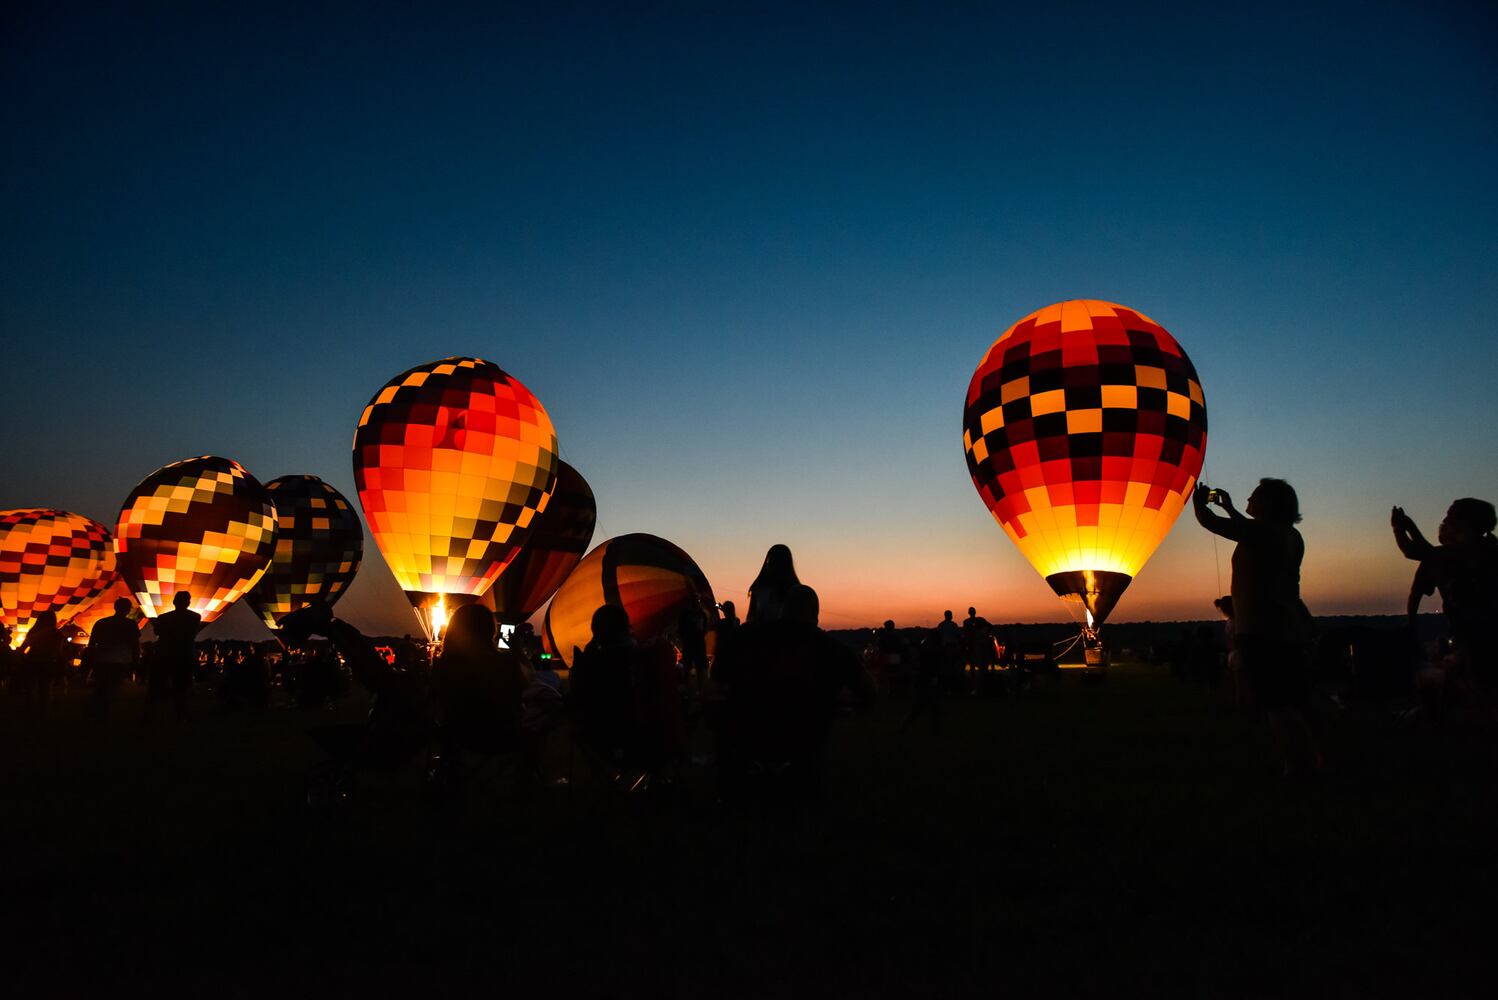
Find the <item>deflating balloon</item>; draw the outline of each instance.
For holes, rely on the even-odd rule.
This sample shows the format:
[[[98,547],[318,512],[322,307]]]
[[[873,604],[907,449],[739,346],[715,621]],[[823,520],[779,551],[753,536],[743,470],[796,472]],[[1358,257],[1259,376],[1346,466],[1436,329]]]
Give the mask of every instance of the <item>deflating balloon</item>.
[[[528,619],[546,603],[583,557],[593,536],[596,520],[596,501],[588,484],[573,467],[561,461],[556,487],[547,508],[535,521],[530,539],[481,600],[506,624],[518,624]]]
[[[418,366],[392,379],[374,397],[361,415],[353,446],[353,464],[359,498],[374,539],[394,575],[416,609],[429,638],[435,638],[448,606],[471,602],[484,593],[517,554],[549,500],[556,484],[558,461],[556,434],[546,410],[525,386],[492,363],[474,358],[455,357]]]
[[[633,635],[644,644],[675,629],[682,614],[695,605],[712,619],[716,616],[714,598],[710,585],[691,557],[677,546],[654,535],[636,533],[607,540],[587,555],[577,566],[555,594],[546,615],[543,637],[547,648],[569,665],[575,648],[585,647],[592,637],[591,622],[594,612],[605,603],[620,606],[629,614]]]
[[[0,621],[12,629],[12,645],[19,645],[40,612],[53,611],[61,625],[87,607],[116,581],[116,560],[110,533],[102,524],[77,514],[54,509],[32,508],[0,511]]]
[[[246,597],[254,611],[270,629],[276,629],[282,617],[301,608],[320,603],[331,606],[339,599],[355,577],[362,559],[363,529],[349,501],[333,487],[316,476],[292,475],[274,479],[265,485],[274,502],[277,514],[276,550],[265,573]]]
[[[115,539],[120,571],[146,616],[152,619],[171,608],[174,595],[181,590],[191,594],[190,608],[211,623],[257,583],[275,551],[277,517],[270,493],[236,461],[208,455],[173,463],[151,474],[131,491],[120,513]]]
[[[114,582],[111,586],[96,597],[89,606],[71,618],[68,624],[77,629],[86,636],[90,636],[95,625],[100,621],[114,615],[114,604],[117,599],[126,598],[132,606],[127,616],[137,624],[138,628],[144,629],[147,620],[143,614],[130,589],[123,579],[116,575]]]
[[[972,480],[996,520],[1054,591],[1095,624],[1103,622],[1123,591],[1163,539],[1189,497],[1203,464],[1207,425],[1203,390],[1193,365],[1176,340],[1158,323],[1124,306],[1094,300],[1076,300],[1049,306],[1013,324],[989,349],[970,381],[964,413],[964,446]]]

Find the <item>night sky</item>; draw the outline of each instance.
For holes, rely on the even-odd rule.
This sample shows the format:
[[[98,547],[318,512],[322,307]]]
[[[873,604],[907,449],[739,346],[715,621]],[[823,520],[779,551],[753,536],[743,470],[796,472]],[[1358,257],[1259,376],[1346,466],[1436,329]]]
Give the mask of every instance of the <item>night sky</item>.
[[[361,5],[333,15],[288,6],[7,4],[1,13],[0,273],[0,507],[59,506],[114,524],[124,494],[157,466],[200,453],[237,458],[263,481],[291,472],[320,475],[354,499],[349,447],[360,409],[389,377],[424,360],[465,353],[495,361],[539,395],[556,424],[563,454],[594,486],[602,538],[634,530],[662,534],[695,555],[721,598],[741,601],[770,543],[789,543],[830,627],[929,621],[972,604],[993,621],[1065,619],[1064,609],[990,518],[968,478],[962,450],[961,403],[974,368],[999,332],[1037,307],[1078,296],[1122,302],[1160,321],[1190,353],[1205,388],[1210,426],[1204,477],[1244,500],[1259,476],[1287,477],[1302,496],[1305,599],[1316,614],[1400,612],[1412,569],[1391,543],[1387,509],[1399,502],[1431,533],[1452,497],[1498,498],[1498,21],[1490,4],[1261,5],[1238,14],[1191,5],[1145,17],[1119,4],[999,13],[987,5],[750,5],[713,13],[655,3],[604,8],[543,4],[528,12],[435,12],[426,5]],[[1207,617],[1227,582],[1230,547],[1198,528],[1187,513],[1121,602],[1112,620]],[[367,563],[340,613],[372,631],[416,631],[415,620],[369,540]],[[234,610],[217,634],[265,635],[246,608]]]

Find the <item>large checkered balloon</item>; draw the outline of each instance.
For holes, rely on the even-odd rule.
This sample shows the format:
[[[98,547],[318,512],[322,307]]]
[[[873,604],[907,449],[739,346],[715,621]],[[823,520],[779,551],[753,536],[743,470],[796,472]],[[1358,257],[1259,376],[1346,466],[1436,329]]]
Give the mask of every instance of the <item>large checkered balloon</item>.
[[[495,612],[500,621],[509,624],[518,624],[530,618],[556,591],[583,557],[593,536],[597,515],[596,501],[589,485],[574,468],[561,461],[555,491],[545,511],[537,519],[531,536],[519,553],[482,598],[483,603]]]
[[[191,594],[190,608],[211,623],[258,582],[276,549],[276,508],[267,489],[234,460],[205,456],[176,462],[152,473],[132,490],[121,509],[115,540],[119,568],[146,617],[153,618],[172,608],[174,595],[182,590]]]
[[[314,475],[286,475],[265,484],[275,504],[278,524],[275,550],[269,567],[245,599],[268,627],[275,630],[283,616],[313,604],[334,604],[352,583],[362,560],[363,534],[361,522],[347,499],[336,489]]]
[[[620,606],[629,614],[633,635],[643,644],[675,630],[682,614],[694,606],[702,609],[711,620],[716,617],[714,596],[708,581],[691,557],[679,547],[654,535],[637,533],[610,538],[584,557],[555,594],[546,615],[543,636],[546,647],[570,665],[574,648],[584,648],[592,638],[591,622],[594,612],[605,603]]]
[[[0,511],[0,621],[12,629],[12,644],[18,646],[40,613],[54,611],[60,625],[85,609],[116,581],[116,560],[109,531],[102,524],[80,515],[55,509],[31,508]]]
[[[443,611],[481,596],[517,554],[550,500],[557,480],[558,446],[551,419],[528,388],[492,363],[474,358],[455,357],[420,365],[391,379],[374,397],[361,415],[353,444],[353,463],[359,498],[375,541],[430,637],[435,639]]]
[[[1164,537],[1190,495],[1203,463],[1207,423],[1202,387],[1192,363],[1175,339],[1158,323],[1126,307],[1095,300],[1075,300],[1046,307],[1015,323],[991,346],[973,376],[966,397],[963,441],[972,480],[996,520],[1053,589],[1094,623],[1100,623]]]

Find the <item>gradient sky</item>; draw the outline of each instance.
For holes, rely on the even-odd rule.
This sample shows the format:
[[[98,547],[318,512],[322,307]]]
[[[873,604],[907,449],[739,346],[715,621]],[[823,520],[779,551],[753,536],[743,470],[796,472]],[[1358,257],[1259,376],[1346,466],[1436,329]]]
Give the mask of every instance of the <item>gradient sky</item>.
[[[1289,478],[1303,499],[1304,595],[1316,614],[1399,612],[1411,571],[1389,538],[1388,506],[1401,502],[1430,533],[1454,496],[1498,497],[1498,21],[1490,4],[1266,4],[1238,13],[1196,4],[1145,16],[1116,3],[1003,13],[988,5],[710,6],[540,4],[534,12],[433,12],[425,4],[352,6],[339,15],[263,5],[7,5],[1,10],[0,305],[0,507],[60,506],[112,523],[129,488],[161,464],[206,452],[237,458],[260,478],[315,473],[354,497],[349,447],[359,411],[386,379],[418,362],[460,353],[495,360],[543,399],[565,455],[595,488],[602,537],[636,530],[663,534],[696,556],[721,598],[741,601],[769,543],[788,542],[831,627],[930,620],[973,603],[993,621],[1064,619],[1064,609],[990,518],[967,476],[961,443],[962,395],[986,347],[1013,321],[1056,300],[1087,296],[1125,303],[1159,320],[1188,350],[1204,382],[1210,423],[1206,476],[1244,499],[1259,475]],[[1120,602],[1114,620],[1206,617],[1227,583],[1229,551],[1186,515]],[[374,631],[415,631],[415,621],[373,546],[341,613]],[[245,608],[216,626],[222,634],[265,635]]]

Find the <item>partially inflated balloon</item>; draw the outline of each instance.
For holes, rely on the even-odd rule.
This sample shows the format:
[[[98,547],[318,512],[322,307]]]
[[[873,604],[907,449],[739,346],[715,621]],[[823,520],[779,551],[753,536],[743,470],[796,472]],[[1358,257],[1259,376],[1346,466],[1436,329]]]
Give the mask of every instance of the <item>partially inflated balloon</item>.
[[[506,624],[519,624],[539,610],[561,585],[586,552],[594,531],[597,513],[595,498],[589,486],[577,471],[561,461],[555,491],[546,509],[536,520],[529,540],[481,600]]]
[[[110,532],[102,524],[77,514],[54,509],[30,508],[0,511],[0,621],[12,629],[12,643],[18,646],[39,614],[52,610],[61,625],[88,606],[116,580],[116,561]]]
[[[131,608],[128,616],[143,630],[147,621],[141,611],[129,587],[124,580],[116,575],[114,582],[110,587],[97,596],[89,606],[72,617],[68,623],[86,636],[90,636],[95,625],[100,621],[113,615],[115,601],[123,597],[130,602]]]
[[[1158,323],[1124,306],[1078,299],[1050,306],[1020,320],[993,343],[970,381],[964,413],[964,445],[972,481],[996,520],[1056,593],[1100,624],[1168,531],[1190,495],[1203,463],[1207,425],[1203,391],[1192,363],[1175,339]]]
[[[362,559],[363,529],[349,501],[333,487],[314,475],[282,476],[266,484],[277,511],[277,531],[275,551],[268,569],[246,598],[255,612],[270,629],[277,629],[281,618],[295,610],[319,603],[334,605],[354,579]]]
[[[559,458],[556,436],[547,411],[525,386],[492,363],[472,358],[455,357],[420,365],[392,379],[374,397],[361,415],[353,446],[353,464],[359,498],[376,543],[400,586],[405,590],[430,638],[436,638],[442,614],[453,605],[470,602],[483,594],[517,554],[554,491]]]
[[[570,665],[574,647],[584,648],[592,637],[591,622],[594,612],[605,603],[620,606],[628,613],[633,634],[643,644],[675,629],[684,611],[697,607],[711,618],[715,616],[715,601],[710,585],[691,557],[679,547],[654,535],[636,533],[609,539],[589,553],[576,567],[553,597],[545,619],[544,636],[546,647]]]
[[[144,613],[152,619],[171,608],[177,591],[191,593],[190,607],[211,623],[258,582],[275,551],[276,509],[268,491],[236,461],[206,455],[173,463],[151,474],[128,495],[120,515],[115,538],[119,569]]]

